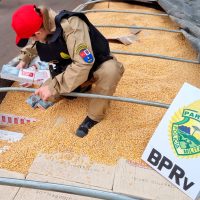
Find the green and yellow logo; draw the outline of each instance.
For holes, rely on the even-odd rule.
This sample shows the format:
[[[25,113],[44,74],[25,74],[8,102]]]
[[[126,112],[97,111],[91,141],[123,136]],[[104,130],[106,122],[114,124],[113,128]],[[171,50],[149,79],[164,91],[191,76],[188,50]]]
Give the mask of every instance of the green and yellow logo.
[[[70,55],[67,54],[63,52],[60,52],[60,56],[64,59],[70,59]]]
[[[197,101],[184,108],[181,108],[173,115],[169,124],[169,137],[171,145],[175,153],[178,157],[186,158],[199,157],[200,155],[200,101]]]

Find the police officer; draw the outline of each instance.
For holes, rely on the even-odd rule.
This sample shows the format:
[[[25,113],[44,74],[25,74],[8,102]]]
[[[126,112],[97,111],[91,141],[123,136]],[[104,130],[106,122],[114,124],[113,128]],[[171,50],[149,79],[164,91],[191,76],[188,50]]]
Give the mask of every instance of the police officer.
[[[73,91],[79,91],[90,83],[96,83],[92,89],[93,93],[104,95],[113,95],[116,89],[117,85],[123,74],[124,68],[122,64],[116,60],[117,59],[110,54],[109,44],[102,34],[92,25],[84,14],[71,12],[64,10],[57,14],[52,9],[48,9],[44,7],[37,7],[31,4],[21,6],[15,11],[12,17],[12,27],[16,33],[16,42],[17,46],[21,47],[20,61],[17,67],[20,68],[24,68],[34,57],[38,55],[42,61],[50,62],[50,70],[52,78],[46,81],[40,88],[36,90],[35,94],[40,96],[42,100],[46,101],[50,97],[65,93],[69,93]],[[91,99],[89,103],[88,114],[76,131],[76,136],[83,137],[88,134],[89,129],[99,122],[104,118],[106,111],[110,101],[101,99]],[[31,37],[32,41],[32,44],[27,45],[28,41]]]

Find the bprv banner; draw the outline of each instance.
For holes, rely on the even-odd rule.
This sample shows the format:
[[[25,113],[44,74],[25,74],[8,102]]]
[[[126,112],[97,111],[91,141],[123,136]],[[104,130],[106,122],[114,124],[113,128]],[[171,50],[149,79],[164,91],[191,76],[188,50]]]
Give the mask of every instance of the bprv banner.
[[[200,89],[185,83],[181,89],[165,114],[152,137],[149,142],[142,156],[142,159],[155,170],[166,178],[181,190],[187,195],[193,199],[198,199],[200,196]]]

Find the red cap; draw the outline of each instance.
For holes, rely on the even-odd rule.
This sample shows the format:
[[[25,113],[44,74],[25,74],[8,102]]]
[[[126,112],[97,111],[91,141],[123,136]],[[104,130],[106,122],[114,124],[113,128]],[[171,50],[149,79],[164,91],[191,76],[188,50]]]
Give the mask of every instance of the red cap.
[[[41,14],[40,14],[35,10],[36,6],[34,5],[23,5],[15,11],[12,17],[12,26],[17,35],[16,38],[16,44],[21,47],[24,47],[27,43],[29,38],[34,35],[34,33],[38,31],[42,25],[43,21]]]

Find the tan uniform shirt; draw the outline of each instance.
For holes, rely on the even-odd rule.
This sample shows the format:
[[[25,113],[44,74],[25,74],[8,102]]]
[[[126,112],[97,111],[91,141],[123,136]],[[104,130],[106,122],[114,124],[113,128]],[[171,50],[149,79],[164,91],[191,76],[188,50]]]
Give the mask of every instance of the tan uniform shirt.
[[[63,30],[63,36],[66,42],[69,54],[73,62],[68,66],[64,72],[58,75],[54,79],[50,79],[45,82],[45,85],[48,85],[50,90],[53,95],[65,93],[68,93],[72,91],[80,85],[86,81],[87,81],[90,70],[94,64],[94,60],[90,63],[85,62],[81,56],[79,55],[79,51],[82,46],[87,47],[91,54],[93,55],[90,38],[87,24],[79,18],[74,16],[67,19],[63,19],[61,23]],[[48,10],[45,8],[42,9],[43,17],[43,22],[45,29],[51,32],[55,31],[55,23],[54,21],[56,14],[52,9]],[[31,48],[31,45],[28,45],[21,50],[21,59],[28,64],[37,54],[36,48]]]

